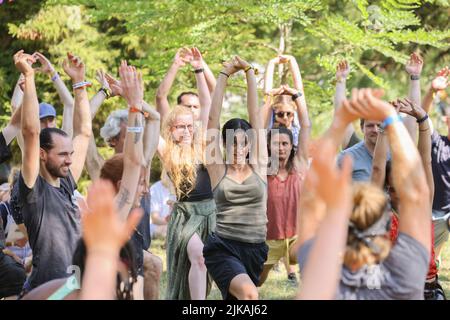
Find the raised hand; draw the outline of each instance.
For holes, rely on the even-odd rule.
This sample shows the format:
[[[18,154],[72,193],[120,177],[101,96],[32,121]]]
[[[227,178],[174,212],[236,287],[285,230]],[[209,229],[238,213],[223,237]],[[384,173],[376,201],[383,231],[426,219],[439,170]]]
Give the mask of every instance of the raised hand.
[[[250,64],[239,57],[237,56],[234,57],[228,61],[223,63],[224,69],[225,72],[230,75],[233,74],[250,66]]]
[[[41,72],[46,74],[51,75],[55,72],[55,70],[53,66],[49,60],[42,54],[39,52],[35,52],[33,55],[41,65],[41,67],[35,68],[36,71]]]
[[[269,93],[269,95],[273,96],[282,95],[288,95],[292,96],[298,93],[299,92],[295,89],[290,87],[286,84],[278,88],[272,89]]]
[[[101,180],[97,180],[89,187],[87,201],[81,200],[79,204],[81,211],[81,218],[83,234],[83,238],[88,252],[113,253],[118,255],[121,247],[128,241],[142,217],[142,210],[136,209],[131,212],[126,222],[122,221],[119,216],[114,199],[115,193],[113,186],[109,181]]]
[[[343,60],[339,62],[336,68],[336,79],[339,81],[345,79],[346,79],[350,72],[350,67],[347,61],[348,60]]]
[[[129,106],[135,107],[141,110],[142,109],[143,95],[143,83],[142,74],[136,71],[136,68],[132,66],[128,66],[126,61],[122,61],[119,69],[119,73],[121,81],[122,94],[123,98],[127,101]]]
[[[192,60],[192,53],[190,49],[186,48],[182,48],[177,51],[177,52],[174,59],[174,62],[177,66],[182,67],[184,66]]]
[[[445,90],[450,82],[448,82],[450,74],[450,70],[448,66],[439,71],[437,74],[437,76],[433,79],[432,84],[432,88],[434,91]]]
[[[190,62],[191,66],[195,69],[201,69],[203,66],[203,59],[201,53],[198,48],[195,47],[191,49],[192,60],[191,58]]]
[[[421,73],[423,65],[423,60],[421,56],[417,53],[413,53],[412,55],[411,53],[410,59],[407,63],[405,68],[408,74],[411,75],[419,76]]]
[[[409,115],[417,119],[417,120],[421,119],[426,116],[426,112],[418,105],[417,105],[407,98],[403,98],[405,99],[398,99],[393,103],[394,107],[398,107],[398,111]]]
[[[368,120],[383,121],[388,117],[396,114],[394,107],[390,104],[380,99],[384,93],[382,90],[374,89],[352,89],[352,96],[350,100],[344,100],[343,105],[342,112],[351,122],[359,118]]]
[[[63,68],[67,75],[71,78],[72,82],[76,83],[84,81],[85,77],[85,66],[81,59],[79,57],[75,56],[71,53],[67,53],[67,58],[63,63]]]
[[[110,86],[106,78],[106,74],[103,72],[104,71],[100,69],[96,71],[96,78],[98,82],[99,82],[103,89],[104,88],[110,90]]]
[[[118,96],[122,96],[123,91],[121,85],[120,81],[111,76],[109,73],[105,73],[105,78],[107,81],[111,91],[111,97]]]
[[[24,50],[19,50],[13,57],[14,63],[17,69],[25,76],[33,75],[34,73],[34,69],[32,68],[32,64],[36,63],[36,59],[31,55],[24,53]]]
[[[278,64],[284,64],[289,63],[291,59],[293,59],[295,58],[291,55],[279,55],[278,58]]]

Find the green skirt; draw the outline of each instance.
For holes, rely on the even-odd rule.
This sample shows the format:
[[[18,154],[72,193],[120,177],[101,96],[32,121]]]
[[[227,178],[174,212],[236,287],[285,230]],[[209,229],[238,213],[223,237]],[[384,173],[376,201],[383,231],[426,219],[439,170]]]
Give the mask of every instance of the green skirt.
[[[196,202],[179,202],[175,203],[168,225],[167,236],[167,271],[168,277],[166,299],[173,300],[191,300],[190,294],[188,277],[191,264],[188,257],[187,248],[188,242],[196,232],[204,244],[209,234],[214,231],[216,224],[216,207],[214,199],[209,199]],[[212,280],[208,273],[207,278],[207,296],[209,293]]]

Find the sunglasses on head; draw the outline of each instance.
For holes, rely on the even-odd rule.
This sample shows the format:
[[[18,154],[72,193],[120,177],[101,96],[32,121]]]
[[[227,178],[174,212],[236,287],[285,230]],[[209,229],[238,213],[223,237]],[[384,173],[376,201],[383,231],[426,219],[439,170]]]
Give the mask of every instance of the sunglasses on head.
[[[276,112],[275,115],[281,118],[282,118],[286,115],[288,117],[289,117],[293,116],[293,112],[287,111],[288,112],[279,111],[281,112]]]

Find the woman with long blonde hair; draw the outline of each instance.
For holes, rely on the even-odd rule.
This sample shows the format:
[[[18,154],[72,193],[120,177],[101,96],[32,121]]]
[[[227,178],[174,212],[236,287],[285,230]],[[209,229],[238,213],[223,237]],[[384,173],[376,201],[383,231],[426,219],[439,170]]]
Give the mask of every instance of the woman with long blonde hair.
[[[167,262],[168,278],[167,299],[185,300],[189,299],[198,300],[205,299],[209,290],[211,282],[208,276],[203,257],[203,243],[215,227],[216,209],[212,191],[210,178],[204,164],[204,136],[201,129],[206,127],[210,105],[210,97],[205,77],[198,77],[201,108],[200,121],[196,122],[194,115],[190,109],[183,106],[177,106],[168,114],[163,126],[158,152],[164,167],[173,184],[177,200],[174,205],[168,225],[167,236]]]

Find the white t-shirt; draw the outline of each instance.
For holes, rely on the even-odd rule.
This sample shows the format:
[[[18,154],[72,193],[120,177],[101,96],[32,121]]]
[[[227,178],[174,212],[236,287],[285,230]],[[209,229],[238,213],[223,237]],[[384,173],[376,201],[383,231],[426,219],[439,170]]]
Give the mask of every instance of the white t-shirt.
[[[163,185],[160,180],[151,186],[150,191],[150,195],[151,202],[150,200],[151,213],[158,212],[160,218],[164,218],[170,214],[170,207],[166,202],[170,200],[172,201],[176,201],[175,195],[170,194],[170,190]],[[151,230],[155,229],[155,224],[151,223]],[[149,221],[152,221],[151,217]]]

